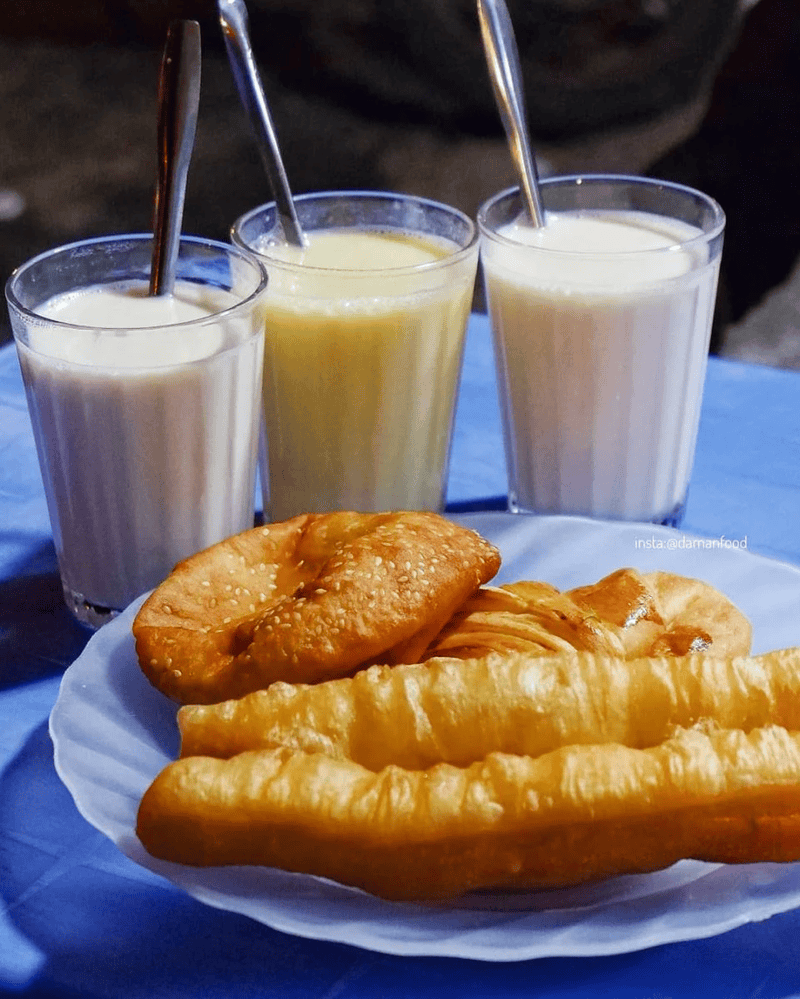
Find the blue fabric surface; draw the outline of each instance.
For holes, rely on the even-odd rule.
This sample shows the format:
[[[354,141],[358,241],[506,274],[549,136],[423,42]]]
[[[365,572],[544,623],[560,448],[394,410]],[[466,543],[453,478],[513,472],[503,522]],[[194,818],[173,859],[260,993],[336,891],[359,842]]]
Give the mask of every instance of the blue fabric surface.
[[[800,914],[792,912],[706,940],[660,946],[616,957],[545,960],[494,964],[452,959],[391,957],[337,944],[301,940],[201,904],[124,858],[113,845],[84,821],[55,773],[46,722],[64,668],[78,655],[88,637],[63,609],[51,536],[15,353],[0,349],[0,847],[0,995],[32,997],[281,997],[344,999],[478,995],[496,997],[659,999],[699,996],[727,999],[783,999],[800,994]],[[749,549],[800,563],[800,375],[711,359],[696,462],[684,529],[712,537],[747,538]],[[490,341],[485,318],[475,317],[471,326],[453,448],[449,498],[453,505],[492,505],[507,489]]]

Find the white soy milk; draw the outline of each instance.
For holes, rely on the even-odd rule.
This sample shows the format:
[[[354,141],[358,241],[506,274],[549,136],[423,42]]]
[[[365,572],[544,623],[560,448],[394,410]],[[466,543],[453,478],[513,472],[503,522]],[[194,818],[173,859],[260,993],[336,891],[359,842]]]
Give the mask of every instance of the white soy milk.
[[[49,300],[36,313],[72,326],[31,326],[27,344],[17,343],[65,590],[93,605],[118,610],[161,581],[179,560],[229,535],[252,526],[254,482],[262,357],[261,317],[220,317],[217,322],[168,328],[174,324],[201,320],[237,304],[240,299],[222,290],[180,282],[174,296],[148,297],[143,287],[99,287]],[[252,331],[234,327],[243,322],[253,326]]]
[[[309,248],[265,247],[262,252],[291,266],[265,264],[270,278],[267,292],[264,397],[269,493],[264,502],[270,518],[280,520],[304,511],[415,509],[441,509],[465,329],[472,298],[476,256],[436,266],[458,248],[422,235],[354,230],[311,232]]]
[[[639,212],[549,214],[544,229],[512,225],[499,229],[500,240],[484,243],[486,285],[499,365],[512,505],[540,512],[584,514],[617,519],[668,520],[684,503],[693,459],[719,261],[709,262],[700,230],[677,221]]]

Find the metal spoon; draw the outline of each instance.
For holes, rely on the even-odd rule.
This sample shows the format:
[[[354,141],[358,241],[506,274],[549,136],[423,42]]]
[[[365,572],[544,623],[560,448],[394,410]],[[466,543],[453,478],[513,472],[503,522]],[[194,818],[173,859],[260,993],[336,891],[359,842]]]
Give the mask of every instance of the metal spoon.
[[[495,96],[509,143],[511,153],[519,179],[527,214],[532,225],[539,228],[546,223],[539,187],[538,174],[528,134],[523,88],[517,47],[510,16],[504,0],[478,0],[478,12],[483,42]]]
[[[249,40],[247,10],[243,0],[218,0],[219,19],[238,92],[248,114],[262,160],[266,170],[276,204],[278,221],[283,236],[288,243],[302,247],[308,245],[296,213],[274,126]]]
[[[158,149],[158,174],[154,210],[154,234],[150,283],[150,295],[171,295],[174,286],[188,170],[194,142],[199,102],[201,63],[200,27],[197,21],[180,20],[170,23],[162,59],[159,86]]]

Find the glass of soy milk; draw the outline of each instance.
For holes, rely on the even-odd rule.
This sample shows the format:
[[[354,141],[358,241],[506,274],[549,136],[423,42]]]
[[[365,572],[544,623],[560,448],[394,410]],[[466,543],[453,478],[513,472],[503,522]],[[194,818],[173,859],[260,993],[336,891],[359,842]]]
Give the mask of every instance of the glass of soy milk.
[[[275,204],[258,207],[233,224],[233,241],[258,253],[268,272],[263,400],[266,426],[260,465],[265,516],[278,521],[299,513],[337,510],[444,509],[449,453],[466,326],[471,307],[478,254],[477,228],[467,216],[449,206],[402,194],[374,192],[322,192],[295,197],[296,210],[309,244],[304,248],[291,247],[277,237]]]
[[[478,214],[487,300],[495,347],[509,478],[509,507],[512,511],[576,515],[677,525],[681,520],[693,463],[725,222],[722,208],[705,194],[679,185],[638,177],[593,175],[548,178],[540,184],[547,225],[536,230],[521,218],[522,204],[518,189],[504,191],[483,204]]]
[[[267,279],[261,263],[233,246],[188,236],[180,241],[174,295],[148,296],[152,238],[149,234],[101,237],[61,247],[36,257],[16,270],[6,284],[6,296],[23,377],[67,606],[82,623],[96,628],[162,580],[177,562],[201,549],[253,525],[263,351],[263,296]]]

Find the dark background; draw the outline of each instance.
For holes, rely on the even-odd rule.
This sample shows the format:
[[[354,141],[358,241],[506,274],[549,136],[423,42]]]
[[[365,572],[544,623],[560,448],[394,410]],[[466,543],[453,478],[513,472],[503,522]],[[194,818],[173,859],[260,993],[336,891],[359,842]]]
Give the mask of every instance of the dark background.
[[[739,320],[789,273],[800,252],[800,12],[798,0],[766,0],[742,9],[740,0],[509,0],[523,66],[531,130],[544,173],[601,170],[657,175],[699,187],[719,199],[728,217],[715,346],[720,347],[726,325]],[[0,26],[0,262],[4,277],[30,255],[64,242],[106,232],[143,231],[151,228],[158,70],[167,26],[173,16],[200,20],[204,46],[203,81],[196,145],[188,185],[184,229],[223,239],[234,217],[271,196],[227,64],[214,5],[210,0],[68,0],[58,3],[28,1],[6,6]],[[443,200],[474,214],[482,199],[515,181],[485,68],[473,0],[248,0],[252,39],[295,192],[323,188],[395,188]]]

